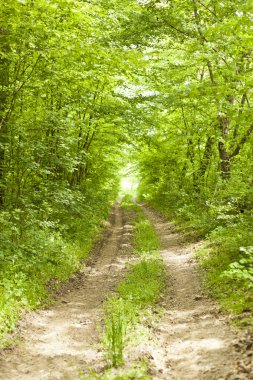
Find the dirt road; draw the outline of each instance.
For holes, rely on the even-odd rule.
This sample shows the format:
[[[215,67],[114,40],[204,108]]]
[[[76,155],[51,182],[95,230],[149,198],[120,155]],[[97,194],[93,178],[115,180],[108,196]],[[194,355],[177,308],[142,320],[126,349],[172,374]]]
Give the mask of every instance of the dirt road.
[[[152,222],[160,238],[162,248],[161,253],[164,261],[167,265],[169,275],[168,286],[169,290],[163,304],[166,310],[165,315],[155,330],[155,334],[159,342],[160,349],[149,353],[153,360],[153,379],[190,380],[226,380],[253,379],[252,364],[252,350],[247,350],[246,343],[241,351],[237,351],[239,339],[238,335],[233,332],[219,312],[215,303],[203,295],[193,255],[196,245],[192,244],[183,245],[180,236],[174,232],[174,227],[153,211],[146,208],[145,212]]]
[[[150,328],[151,338],[147,344],[144,339],[139,345],[132,346],[127,356],[127,365],[134,360],[148,359],[151,377],[155,380],[253,380],[252,352],[253,344],[246,340],[242,342],[236,333],[232,331],[218,310],[217,305],[205,296],[202,291],[193,256],[196,245],[192,244],[184,245],[179,235],[175,233],[173,227],[155,212],[145,208],[145,213],[153,223],[161,241],[161,253],[168,270],[168,287],[162,301],[164,316]],[[87,370],[91,367],[101,374],[103,370],[103,358],[98,346],[99,336],[97,325],[101,318],[103,301],[106,295],[111,294],[122,277],[126,263],[130,258],[131,226],[124,222],[123,211],[116,204],[111,217],[111,226],[100,243],[96,245],[91,255],[89,266],[84,268],[64,289],[54,306],[29,315],[23,328],[22,340],[14,350],[4,352],[0,359],[0,380],[41,380],[78,379],[77,369]]]
[[[119,280],[128,257],[127,248],[129,237],[129,226],[124,225],[122,210],[116,204],[111,217],[111,226],[101,241],[92,252],[90,265],[81,272],[66,287],[64,293],[50,309],[32,313],[27,320],[23,333],[22,342],[11,352],[6,352],[0,359],[0,380],[52,380],[61,379],[64,374],[70,374],[72,380],[77,378],[77,368],[100,368],[102,355],[97,346],[98,338],[97,324],[101,317],[102,310],[101,308],[104,297],[112,292]]]

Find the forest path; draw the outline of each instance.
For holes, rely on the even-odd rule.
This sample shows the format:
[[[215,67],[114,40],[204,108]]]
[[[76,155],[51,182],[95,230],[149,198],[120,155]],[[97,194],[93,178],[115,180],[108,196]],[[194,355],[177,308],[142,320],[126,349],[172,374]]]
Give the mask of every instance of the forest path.
[[[193,254],[198,245],[194,244],[183,245],[181,237],[175,232],[173,226],[152,210],[145,208],[145,214],[152,222],[161,240],[161,253],[164,261],[168,268],[168,291],[163,302],[163,306],[167,311],[155,330],[155,334],[161,349],[150,353],[153,360],[153,379],[188,380],[228,380],[253,379],[253,374],[250,368],[243,364],[242,358],[248,363],[252,360],[252,351],[236,352],[236,348],[240,347],[240,338],[231,329],[223,317],[219,314],[216,304],[203,295]]]
[[[125,270],[125,264],[130,260],[132,227],[126,222],[123,210],[116,204],[111,216],[110,225],[103,237],[95,246],[86,267],[65,285],[55,304],[47,309],[29,314],[22,326],[22,340],[13,350],[5,350],[0,357],[0,380],[43,380],[78,379],[78,369],[86,371],[91,367],[99,373],[103,372],[104,361],[98,344],[101,337],[97,329],[102,313],[102,304],[106,295],[112,294],[117,284],[121,280]],[[174,230],[173,226],[162,218],[159,214],[148,208],[144,208],[145,214],[152,222],[161,240],[161,253],[168,270],[168,289],[161,303],[166,312],[150,331],[152,341],[132,348],[129,358],[130,362],[139,358],[149,358],[150,375],[155,380],[253,380],[252,361],[252,342],[240,340],[240,336],[233,332],[219,312],[216,304],[203,295],[193,256],[197,244],[183,244],[182,239]]]
[[[91,255],[90,261],[84,269],[79,273],[64,287],[62,294],[54,305],[47,310],[32,313],[28,316],[23,329],[22,340],[13,351],[6,351],[0,358],[0,380],[51,380],[62,379],[64,375],[70,375],[72,380],[78,379],[77,370],[91,367],[99,370],[102,365],[102,355],[98,348],[99,334],[97,330],[97,325],[102,313],[102,303],[107,295],[111,293],[122,276],[122,271],[129,256],[128,251],[128,245],[131,226],[125,224],[123,210],[116,204],[111,216],[111,227],[105,232],[105,236],[95,247]]]

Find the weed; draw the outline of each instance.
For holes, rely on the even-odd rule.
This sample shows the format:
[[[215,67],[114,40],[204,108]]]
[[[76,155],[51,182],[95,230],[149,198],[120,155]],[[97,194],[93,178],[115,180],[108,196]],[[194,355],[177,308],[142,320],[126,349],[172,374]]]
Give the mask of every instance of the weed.
[[[138,253],[149,252],[155,251],[159,249],[160,245],[159,239],[150,221],[141,217],[143,218],[139,218],[135,223],[134,245],[135,248]]]
[[[136,204],[133,203],[133,196],[129,194],[125,194],[121,202],[121,207],[127,211],[129,212],[133,212],[137,213],[137,214],[141,212],[141,207]]]
[[[111,297],[108,301],[106,305],[106,311],[107,315],[105,319],[105,331],[103,343],[106,350],[109,362],[111,367],[116,367],[120,366],[123,362],[123,355],[124,347],[126,344],[127,338],[127,334],[129,327],[130,323],[134,320],[135,310],[130,303],[126,302],[121,298]]]
[[[147,260],[145,259],[134,265],[130,266],[130,270],[125,280],[122,281],[118,287],[118,293],[123,299],[131,301],[134,305],[143,306],[152,304],[156,302],[161,295],[161,292],[164,285],[164,266],[162,261],[153,259]]]
[[[84,375],[80,373],[79,377],[80,379],[81,380],[152,380],[151,376],[147,374],[148,371],[147,364],[143,362],[136,362],[138,363],[133,363],[130,368],[123,368],[117,369],[111,368],[113,369],[109,369],[103,374],[97,374],[93,371],[88,375]]]
[[[155,232],[151,223],[145,219],[143,212],[139,206],[134,205],[136,220],[134,223],[134,238],[135,252],[139,257],[139,261],[129,265],[129,269],[125,278],[119,285],[117,289],[117,295],[109,298],[105,306],[106,315],[105,320],[105,329],[103,343],[107,358],[111,367],[118,367],[124,363],[124,352],[125,348],[129,342],[134,340],[134,333],[137,329],[140,321],[145,315],[147,308],[156,303],[159,298],[164,287],[165,277],[164,265],[157,250],[159,246],[159,240]],[[130,375],[124,375],[124,377],[115,377],[115,379],[131,379]],[[132,207],[128,197],[126,202],[129,211]],[[137,379],[140,377],[132,377]]]

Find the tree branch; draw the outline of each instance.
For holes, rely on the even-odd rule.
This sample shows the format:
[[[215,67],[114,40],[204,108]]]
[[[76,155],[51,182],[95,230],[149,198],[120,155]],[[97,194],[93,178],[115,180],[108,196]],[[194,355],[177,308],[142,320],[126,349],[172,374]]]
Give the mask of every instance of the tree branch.
[[[240,153],[240,151],[244,144],[245,144],[252,133],[253,131],[253,124],[252,124],[247,131],[246,134],[245,134],[237,145],[234,151],[230,156],[230,158],[232,158],[236,156]]]

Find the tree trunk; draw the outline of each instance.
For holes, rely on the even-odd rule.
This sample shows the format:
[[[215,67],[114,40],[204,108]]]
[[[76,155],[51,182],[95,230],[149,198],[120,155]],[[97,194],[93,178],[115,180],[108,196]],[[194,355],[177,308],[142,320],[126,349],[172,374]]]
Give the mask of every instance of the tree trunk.
[[[6,113],[8,106],[8,99],[9,77],[9,68],[10,62],[8,58],[6,57],[9,52],[9,47],[7,39],[7,31],[3,26],[0,30],[0,35],[2,43],[1,50],[6,56],[0,57],[0,207],[2,207],[4,198],[4,186],[3,182],[4,174],[4,168],[5,148],[7,141],[7,124],[5,119]]]
[[[201,180],[204,184],[204,178],[212,156],[213,150],[214,140],[213,138],[209,136],[207,139],[205,146],[205,148],[202,159],[200,165],[199,171],[199,175],[201,179]]]
[[[226,180],[230,178],[231,172],[231,157],[228,151],[227,150],[226,144],[227,136],[229,132],[229,128],[230,122],[227,116],[220,116],[219,119],[219,125],[221,132],[221,138],[218,144],[219,155],[220,159],[220,164],[221,176],[223,180]]]

